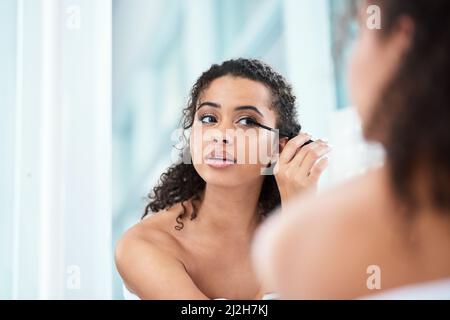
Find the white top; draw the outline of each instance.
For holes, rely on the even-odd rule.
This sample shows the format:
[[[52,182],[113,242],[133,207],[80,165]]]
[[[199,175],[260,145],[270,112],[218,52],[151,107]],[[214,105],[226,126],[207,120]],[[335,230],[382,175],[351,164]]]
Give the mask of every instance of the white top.
[[[136,295],[130,292],[126,286],[124,284],[123,287],[123,295],[125,300],[140,300],[140,298]],[[278,297],[278,295],[274,293],[270,293],[264,295],[262,300],[276,300]],[[224,298],[219,298],[217,299],[213,299],[216,300],[228,300]]]
[[[418,284],[410,285],[394,289],[388,290],[384,292],[372,295],[366,296],[361,299],[366,300],[450,300],[450,278],[430,282]]]

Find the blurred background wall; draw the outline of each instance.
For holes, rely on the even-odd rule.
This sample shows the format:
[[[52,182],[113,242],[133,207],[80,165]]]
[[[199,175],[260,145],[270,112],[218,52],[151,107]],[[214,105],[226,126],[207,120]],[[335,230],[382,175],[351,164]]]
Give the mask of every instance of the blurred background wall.
[[[112,297],[111,208],[111,75],[111,2],[107,0],[1,0],[0,5],[0,239],[0,299],[107,299]]]
[[[126,229],[138,221],[146,204],[145,197],[171,162],[173,135],[195,79],[212,64],[239,57],[263,59],[289,79],[298,98],[300,121],[304,129],[316,137],[328,138],[334,147],[331,166],[320,185],[325,187],[359,173],[380,159],[380,148],[362,142],[358,120],[348,101],[345,71],[355,27],[347,18],[351,0],[1,0],[0,8],[0,298],[122,299],[121,282],[113,264],[114,243]]]

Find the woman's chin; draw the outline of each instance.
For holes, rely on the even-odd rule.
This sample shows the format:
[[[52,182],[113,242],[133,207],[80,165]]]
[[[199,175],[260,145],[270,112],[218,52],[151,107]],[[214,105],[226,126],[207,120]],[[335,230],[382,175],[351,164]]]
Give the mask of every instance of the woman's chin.
[[[215,186],[235,188],[244,185],[248,185],[258,180],[261,176],[261,166],[235,164],[207,163],[203,163],[199,165],[194,165],[197,172],[208,185]]]
[[[238,173],[233,167],[221,168],[207,167],[202,169],[199,173],[207,185],[211,186],[224,187],[236,187],[243,184],[243,175]]]

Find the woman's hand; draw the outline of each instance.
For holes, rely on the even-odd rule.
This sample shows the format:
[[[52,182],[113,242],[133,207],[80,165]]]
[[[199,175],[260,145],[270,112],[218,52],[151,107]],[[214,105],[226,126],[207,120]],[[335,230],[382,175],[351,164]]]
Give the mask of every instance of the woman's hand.
[[[281,152],[279,159],[274,169],[275,176],[280,193],[282,204],[295,195],[306,192],[316,192],[319,178],[328,165],[328,158],[323,157],[331,151],[331,147],[326,142],[318,140],[305,146],[302,146],[312,138],[307,134],[301,134],[287,142]]]

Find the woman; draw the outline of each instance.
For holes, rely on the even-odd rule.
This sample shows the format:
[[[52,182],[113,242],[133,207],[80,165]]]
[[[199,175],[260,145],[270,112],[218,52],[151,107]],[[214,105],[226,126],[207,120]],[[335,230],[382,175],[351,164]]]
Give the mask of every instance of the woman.
[[[269,291],[256,277],[251,263],[250,248],[254,232],[266,216],[279,205],[286,202],[293,192],[307,193],[315,190],[320,176],[327,165],[326,155],[330,150],[329,146],[321,140],[303,146],[310,141],[311,137],[300,132],[295,106],[295,99],[291,87],[284,78],[262,62],[255,60],[237,59],[214,65],[200,77],[192,89],[191,96],[182,121],[184,130],[190,132],[189,142],[182,152],[183,159],[193,163],[177,163],[161,176],[161,182],[153,191],[143,220],[127,232],[118,243],[116,250],[116,264],[127,288],[142,299],[260,299]],[[278,148],[266,158],[249,161],[264,145],[275,144]],[[264,169],[270,167],[278,150],[282,151],[276,166],[276,176],[260,174]],[[277,128],[282,132],[295,133],[295,137],[289,140],[285,137],[278,140],[272,129]]]
[[[450,298],[450,75],[450,2],[443,0],[368,0],[359,10],[360,31],[354,51],[350,71],[351,97],[360,114],[366,138],[381,143],[387,152],[384,165],[314,199],[300,196],[292,201],[281,214],[275,215],[257,233],[254,249],[255,264],[258,268],[257,273],[279,291],[281,298],[292,299],[312,298],[339,299],[365,297],[377,294],[378,298]],[[381,29],[369,29],[366,24],[367,12],[373,12],[373,8],[381,9]],[[406,292],[391,290],[414,284],[418,287],[408,287]]]

